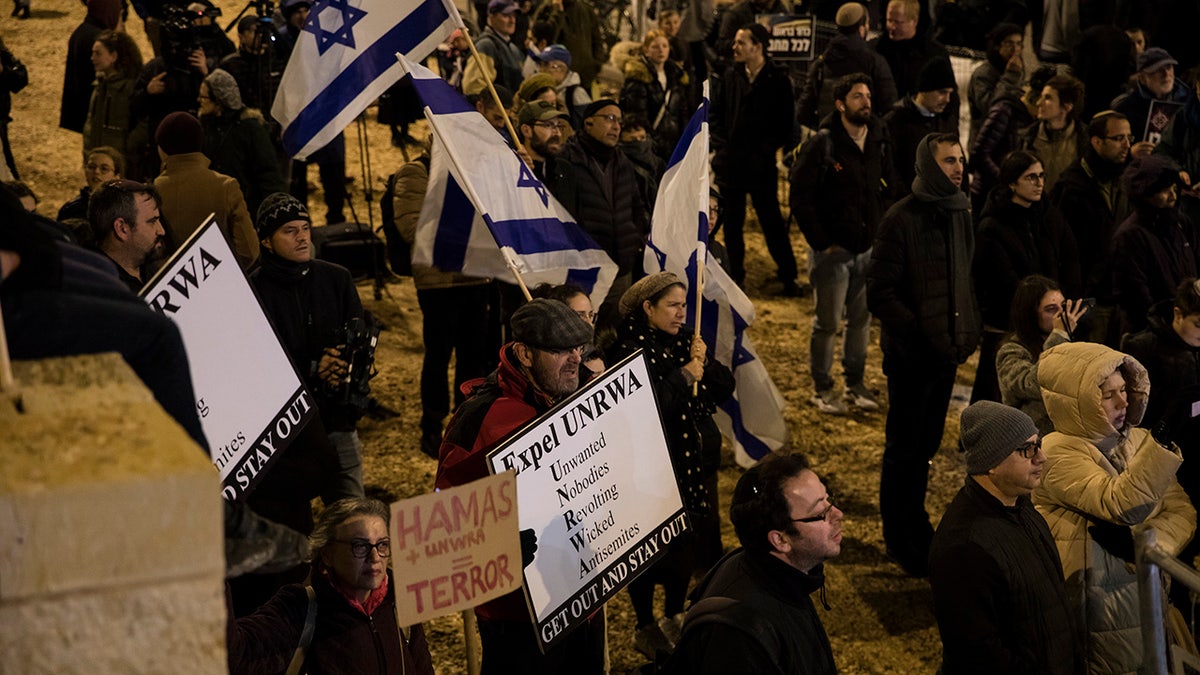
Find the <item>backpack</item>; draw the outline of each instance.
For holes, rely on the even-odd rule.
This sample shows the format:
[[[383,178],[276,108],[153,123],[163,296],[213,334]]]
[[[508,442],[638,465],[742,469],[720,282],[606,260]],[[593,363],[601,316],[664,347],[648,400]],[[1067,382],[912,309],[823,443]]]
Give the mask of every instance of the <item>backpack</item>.
[[[395,223],[394,202],[395,188],[399,173],[398,171],[388,178],[385,188],[380,197],[379,203],[383,230],[385,236],[388,262],[394,274],[401,276],[412,276],[412,245],[402,237]],[[426,158],[422,157],[415,161],[429,162]]]

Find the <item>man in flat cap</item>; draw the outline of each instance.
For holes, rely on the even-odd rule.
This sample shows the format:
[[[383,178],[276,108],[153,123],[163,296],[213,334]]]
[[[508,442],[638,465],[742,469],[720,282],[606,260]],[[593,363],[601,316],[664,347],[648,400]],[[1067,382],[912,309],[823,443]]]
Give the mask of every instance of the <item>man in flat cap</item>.
[[[517,309],[510,318],[512,340],[501,349],[499,367],[486,378],[464,384],[472,393],[450,420],[441,447],[435,486],[440,489],[465,484],[488,475],[485,455],[578,388],[582,350],[593,338],[593,328],[563,302],[537,298]],[[483,650],[483,673],[602,673],[604,624],[602,614],[580,626],[560,644],[541,654],[522,591],[517,590],[475,608]]]
[[[1032,504],[1028,495],[1040,484],[1045,457],[1035,424],[1023,411],[993,402],[980,400],[961,413],[960,441],[965,453],[968,478],[948,508],[934,536],[930,554],[930,575],[936,616],[943,643],[943,672],[947,675],[958,673],[1029,673],[1068,674],[1081,672],[1083,636],[1076,611],[1068,599],[1056,545],[1045,521]]]

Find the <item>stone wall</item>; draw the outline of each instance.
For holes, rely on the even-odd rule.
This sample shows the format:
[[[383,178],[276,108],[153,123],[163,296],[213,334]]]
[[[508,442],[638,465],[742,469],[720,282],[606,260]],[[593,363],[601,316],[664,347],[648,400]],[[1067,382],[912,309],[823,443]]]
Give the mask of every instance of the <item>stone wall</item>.
[[[14,363],[18,392],[0,395],[0,673],[226,673],[223,536],[219,478],[207,456],[165,412],[117,354]]]

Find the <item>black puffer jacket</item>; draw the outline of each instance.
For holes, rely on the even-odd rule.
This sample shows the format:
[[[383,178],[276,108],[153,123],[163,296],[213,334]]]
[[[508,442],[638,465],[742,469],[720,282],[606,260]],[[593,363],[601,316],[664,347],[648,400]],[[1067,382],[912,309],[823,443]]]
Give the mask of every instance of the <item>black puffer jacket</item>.
[[[848,134],[837,113],[828,116],[821,122],[820,133],[805,143],[792,167],[790,179],[790,201],[793,215],[810,246],[819,251],[837,245],[853,253],[860,253],[872,247],[878,225],[894,198],[897,180],[892,161],[892,147],[885,126],[875,117],[870,118],[864,149],[860,150]]]
[[[649,229],[648,207],[641,198],[635,168],[620,150],[606,148],[581,132],[571,138],[557,157],[552,170],[547,176],[546,185],[579,224],[616,263],[621,275],[640,268],[645,241]]]
[[[928,31],[919,31],[914,37],[906,40],[892,40],[886,33],[868,43],[888,64],[895,86],[898,98],[903,98],[916,93],[920,71],[929,62],[935,59],[949,59],[949,54],[945,46],[930,37]],[[952,108],[957,119],[958,106],[957,99]]]
[[[625,81],[620,96],[621,107],[624,115],[637,115],[642,118],[652,140],[655,154],[665,161],[669,159],[688,120],[692,107],[688,98],[688,78],[682,69],[671,61],[664,62],[667,84],[664,88],[650,63],[644,57],[630,59],[624,67]],[[656,127],[655,123],[661,112],[662,117]]]
[[[952,219],[946,211],[911,194],[895,204],[884,217],[876,239],[867,276],[868,305],[873,315],[880,319],[882,326],[881,346],[885,354],[898,359],[913,358],[961,364],[975,351],[982,329],[982,320],[975,302],[966,307],[954,307],[954,283],[970,284],[971,259],[953,260]],[[967,237],[966,248],[974,252],[974,233],[967,227],[960,235]]]
[[[1056,545],[1047,525],[1027,497],[1019,497],[1016,505],[1008,508],[969,477],[946,511],[932,542],[930,557],[930,576],[936,616],[943,643],[943,673],[980,675],[1013,673],[1071,675],[1082,673],[1084,636],[1076,607],[1069,601]]]
[[[1073,236],[1055,212],[1046,212],[1038,202],[1025,208],[1011,201],[1010,192],[993,192],[994,197],[987,205],[980,223],[972,269],[978,302],[986,325],[1001,329],[1009,329],[1009,311],[1013,295],[1020,280],[1031,274],[1040,274],[1058,281],[1067,297],[1079,297],[1080,287],[1078,253]]]

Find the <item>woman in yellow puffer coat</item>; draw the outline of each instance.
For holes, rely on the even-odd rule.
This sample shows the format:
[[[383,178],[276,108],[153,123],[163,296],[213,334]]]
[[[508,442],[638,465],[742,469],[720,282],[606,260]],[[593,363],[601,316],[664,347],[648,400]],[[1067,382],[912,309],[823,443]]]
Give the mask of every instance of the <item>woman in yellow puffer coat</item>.
[[[1182,461],[1178,446],[1164,447],[1146,429],[1136,428],[1144,413],[1150,385],[1146,370],[1132,357],[1095,343],[1068,343],[1046,350],[1039,360],[1038,377],[1047,411],[1056,431],[1046,436],[1043,443],[1046,456],[1041,485],[1033,494],[1033,502],[1045,518],[1058,547],[1070,596],[1076,601],[1088,630],[1088,673],[1136,673],[1142,660],[1138,594],[1133,561],[1132,535],[1149,526],[1155,530],[1159,546],[1176,556],[1196,531],[1196,512],[1174,476]]]

